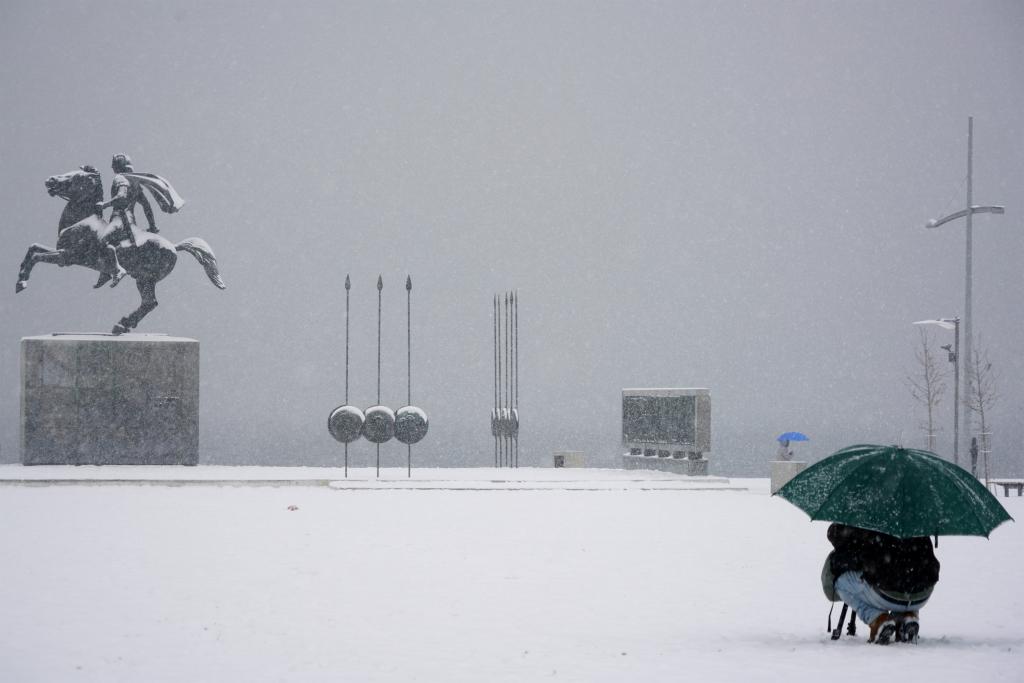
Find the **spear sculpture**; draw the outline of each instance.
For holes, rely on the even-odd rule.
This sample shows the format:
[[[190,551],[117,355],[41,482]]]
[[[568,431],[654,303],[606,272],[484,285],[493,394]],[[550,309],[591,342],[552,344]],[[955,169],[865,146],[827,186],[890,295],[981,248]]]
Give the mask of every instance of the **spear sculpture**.
[[[513,409],[513,434],[515,445],[514,467],[518,469],[518,429],[519,425],[518,404],[519,389],[518,370],[519,361],[518,356],[519,347],[518,340],[518,305],[519,297],[514,295],[513,319],[514,321],[514,350]]]
[[[411,288],[412,290],[411,276],[407,275],[406,289],[407,291],[407,405],[412,406],[411,395]],[[411,444],[407,444],[407,476],[411,479]]]
[[[494,405],[491,416],[491,429],[495,442],[495,467],[518,467],[518,409],[519,387],[518,366],[519,362],[518,321],[518,296],[514,290],[505,292],[503,296],[495,293],[493,300],[494,366]]]
[[[349,384],[349,324],[351,279],[346,275],[346,313],[345,388],[346,404],[335,409],[328,418],[328,429],[335,439],[345,444],[345,475],[348,476],[348,443],[362,436],[376,445],[376,469],[378,479],[380,475],[380,444],[394,437],[409,447],[407,454],[407,474],[411,478],[411,446],[424,438],[429,430],[429,419],[425,411],[411,404],[411,276],[407,276],[407,394],[408,404],[396,412],[381,404],[382,372],[382,298],[383,280],[380,274],[377,281],[378,296],[377,383],[377,404],[364,411],[347,404]]]
[[[407,476],[411,477],[411,446],[426,436],[429,428],[429,419],[424,410],[412,405],[411,398],[411,293],[412,287],[411,276],[407,276],[406,286],[407,296],[407,404],[396,412],[394,423],[394,435],[398,441],[407,445]]]
[[[499,311],[501,320],[499,326],[500,364],[501,362],[499,399],[500,403],[499,416],[499,432],[502,467],[508,467],[509,455],[506,436],[507,426],[507,403],[506,399],[508,388],[507,378],[508,374],[507,343],[508,326],[507,315],[507,292],[503,297],[499,294]]]
[[[509,293],[505,292],[505,408],[502,412],[502,416],[505,420],[505,467],[512,467],[512,442],[509,429],[511,413],[509,409],[512,402],[512,350],[509,346],[512,330],[509,305]]]
[[[498,367],[498,298],[496,293],[492,300],[492,305],[494,322],[493,327],[494,377],[494,406],[491,416],[491,429],[494,441],[495,468],[499,468],[498,436],[497,423],[499,398],[498,397],[498,378],[499,374]]]
[[[365,425],[365,417],[364,412],[353,406],[348,404],[350,359],[349,352],[349,322],[350,312],[349,297],[351,285],[350,277],[346,276],[345,284],[346,294],[345,321],[345,403],[332,411],[328,418],[328,429],[331,435],[338,441],[344,443],[345,453],[345,476],[348,477],[348,444],[361,436]]]
[[[345,396],[344,403],[348,406],[349,394],[349,329],[350,295],[351,283],[349,274],[347,274],[345,282],[346,298],[346,306],[345,327],[346,331],[345,358]],[[344,442],[345,478],[348,478],[348,442]]]
[[[505,463],[505,443],[502,437],[502,410],[501,406],[504,389],[502,387],[502,296],[496,293],[495,298],[496,305],[495,314],[495,318],[498,324],[495,334],[495,342],[498,346],[496,351],[498,360],[498,382],[496,385],[498,392],[498,406],[495,410],[495,436],[498,440],[498,466],[503,467]]]
[[[383,286],[382,277],[379,273],[377,286],[378,292],[378,328],[377,361],[377,405],[381,406],[381,294]],[[379,478],[380,466],[380,443],[376,443],[376,470],[377,478]]]

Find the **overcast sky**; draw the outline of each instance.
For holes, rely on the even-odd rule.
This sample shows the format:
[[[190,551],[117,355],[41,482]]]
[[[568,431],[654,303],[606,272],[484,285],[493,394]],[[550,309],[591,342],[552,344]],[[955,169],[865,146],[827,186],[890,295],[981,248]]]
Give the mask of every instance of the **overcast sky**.
[[[61,202],[46,195],[43,179],[86,163],[98,166],[108,187],[112,153],[131,154],[136,169],[166,176],[189,203],[179,214],[157,218],[171,242],[198,235],[213,245],[229,289],[219,292],[187,256],[157,289],[160,306],[139,328],[201,340],[201,462],[339,463],[342,449],[326,432],[326,417],[344,398],[344,278],[353,277],[351,403],[368,408],[376,399],[376,277],[383,274],[383,404],[405,404],[405,276],[412,275],[413,402],[429,412],[432,432],[412,451],[417,464],[491,464],[492,294],[515,287],[520,293],[521,464],[549,463],[553,449],[584,449],[593,463],[614,464],[620,450],[620,391],[626,387],[708,387],[712,396],[712,472],[765,474],[778,432],[798,429],[812,436],[799,455],[818,458],[853,442],[923,444],[922,418],[903,381],[913,370],[918,319],[962,314],[964,305],[964,223],[925,230],[926,220],[964,207],[968,116],[975,116],[974,202],[1006,205],[1006,214],[975,219],[974,328],[996,371],[1001,396],[992,413],[994,470],[1019,474],[1024,466],[1022,267],[1024,260],[1024,5],[1018,2],[368,2],[350,3],[8,2],[0,5],[0,200],[7,286],[0,290],[0,461],[18,461],[19,338],[58,331],[105,331],[139,303],[132,282],[94,292],[94,271],[39,265],[26,292],[14,294],[17,267],[29,243],[54,243]],[[952,386],[941,409],[940,453],[951,452]],[[349,448],[353,464],[371,464],[374,448],[363,441]],[[384,464],[404,464],[405,448],[395,442],[381,448]]]

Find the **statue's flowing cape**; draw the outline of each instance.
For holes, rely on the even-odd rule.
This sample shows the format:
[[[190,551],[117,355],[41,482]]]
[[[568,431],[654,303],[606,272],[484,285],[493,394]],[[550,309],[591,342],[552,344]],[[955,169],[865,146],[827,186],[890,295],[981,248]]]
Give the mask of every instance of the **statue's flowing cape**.
[[[148,189],[164,213],[175,213],[183,207],[185,202],[166,179],[154,174],[144,173],[123,173],[124,176]]]

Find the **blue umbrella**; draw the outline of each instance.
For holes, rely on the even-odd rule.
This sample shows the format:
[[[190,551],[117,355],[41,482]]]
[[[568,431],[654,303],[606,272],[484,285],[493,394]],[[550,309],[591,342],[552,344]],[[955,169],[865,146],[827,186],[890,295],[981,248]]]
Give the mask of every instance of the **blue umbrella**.
[[[781,442],[786,441],[809,441],[809,438],[805,434],[798,432],[786,432],[777,437],[777,441]]]

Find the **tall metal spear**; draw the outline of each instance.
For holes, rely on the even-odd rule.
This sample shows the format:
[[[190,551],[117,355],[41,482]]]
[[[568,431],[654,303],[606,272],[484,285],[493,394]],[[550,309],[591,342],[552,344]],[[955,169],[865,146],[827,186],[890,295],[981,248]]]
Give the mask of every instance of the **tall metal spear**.
[[[411,395],[411,288],[412,290],[411,276],[407,275],[406,289],[407,291],[407,385],[407,405],[412,406]],[[407,476],[411,479],[411,444],[407,444]]]
[[[378,292],[378,317],[377,380],[377,405],[381,405],[381,294],[383,286],[382,277],[379,273],[377,286]],[[379,478],[380,462],[380,443],[376,444],[376,466],[377,478]]]
[[[506,408],[510,418],[511,400],[511,354],[510,343],[511,335],[509,297],[509,292],[505,293],[505,320],[506,324],[505,335],[506,375]],[[511,467],[511,432],[508,428],[505,435],[506,451],[506,465]],[[509,419],[506,426],[509,427],[511,423]]]
[[[345,397],[344,404],[348,406],[349,394],[349,300],[351,284],[349,275],[347,273],[345,282],[346,298],[346,313],[345,322],[346,334],[345,357]],[[345,479],[348,475],[348,441],[344,445],[345,473]]]
[[[492,433],[494,441],[495,468],[499,467],[497,420],[499,415],[498,382],[499,371],[498,366],[498,295],[494,294],[492,301],[494,323],[492,327],[493,334],[494,370],[494,409],[492,415]]]
[[[516,419],[514,436],[515,444],[515,453],[514,466],[518,469],[518,397],[519,393],[518,372],[518,352],[519,348],[518,341],[518,308],[519,296],[514,296],[514,377],[513,408],[515,411]]]
[[[504,442],[502,438],[501,404],[502,404],[504,391],[503,382],[503,356],[502,347],[501,300],[500,295],[497,295],[498,329],[498,393],[499,407],[496,414],[499,451],[499,467],[502,467],[504,463]]]

